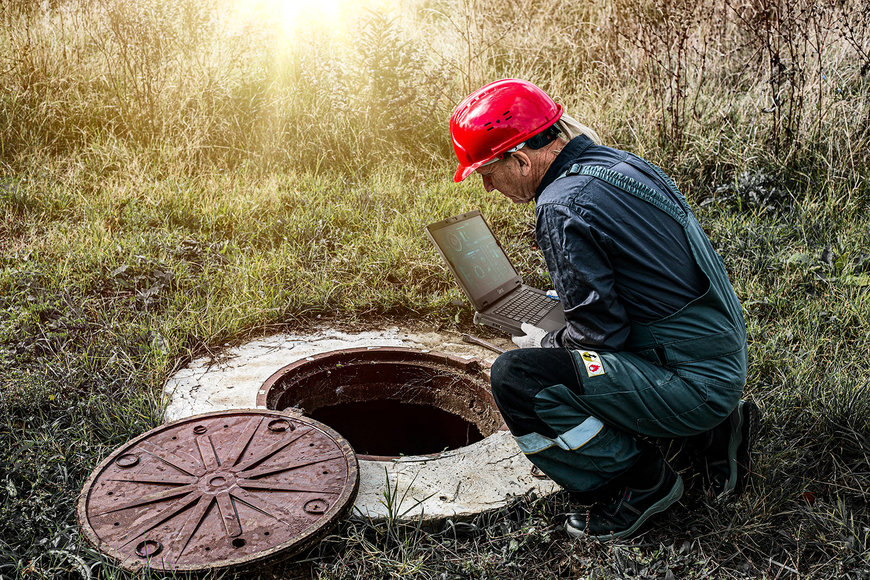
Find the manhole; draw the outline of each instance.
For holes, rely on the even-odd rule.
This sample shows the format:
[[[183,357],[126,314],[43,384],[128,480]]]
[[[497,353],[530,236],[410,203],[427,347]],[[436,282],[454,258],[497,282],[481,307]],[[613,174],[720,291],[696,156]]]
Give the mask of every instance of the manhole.
[[[473,444],[497,432],[503,423],[489,389],[488,376],[479,361],[405,348],[381,347],[349,349],[323,353],[297,361],[278,370],[264,383],[257,401],[258,405],[277,410],[297,410],[332,427],[350,442],[361,459],[391,459],[402,456],[432,455]]]
[[[345,385],[305,393],[311,387],[299,377],[283,379],[283,386],[296,385],[295,394],[281,395],[281,386],[270,388],[295,367],[318,371],[311,363],[340,352],[363,352],[364,357],[387,356],[378,352],[389,348],[401,354],[394,363],[413,367],[408,373],[441,374],[452,378],[439,381],[467,386],[444,389],[436,380],[434,387],[422,390],[429,400],[414,399],[410,404],[425,404],[428,424],[416,425],[416,436],[410,428],[402,439],[416,439],[425,435],[426,429],[441,424],[436,409],[459,423],[417,455],[416,447],[370,448],[368,452],[385,454],[359,458],[359,489],[352,510],[354,516],[417,522],[421,519],[434,523],[449,518],[454,521],[508,505],[514,498],[530,493],[546,496],[558,489],[552,481],[534,476],[528,459],[523,455],[492,404],[487,372],[495,356],[491,351],[464,342],[458,333],[422,331],[398,327],[374,328],[363,332],[349,333],[322,326],[304,334],[277,334],[252,340],[194,360],[171,377],[164,388],[168,421],[212,411],[272,406],[286,409],[284,416],[301,415],[295,405],[314,416],[343,410],[346,402],[366,412],[359,424],[393,434],[392,426],[379,417],[396,415],[392,410],[367,412],[366,397],[350,398],[347,393],[365,390],[352,376]],[[350,428],[334,426],[331,419],[323,421],[342,435],[353,435]],[[388,398],[374,404],[389,406],[404,401]],[[335,363],[356,365],[355,359],[346,358]],[[496,339],[498,346],[510,346],[508,339]],[[478,430],[482,439],[473,443]],[[320,373],[336,370],[322,367]],[[406,406],[402,416],[411,416]]]
[[[313,420],[265,410],[221,411],[184,419],[151,430],[115,450],[94,471],[83,488],[78,503],[79,525],[89,542],[132,572],[145,567],[159,570],[195,572],[227,568],[245,568],[275,555],[293,556],[319,538],[350,509],[358,488],[358,464],[348,443],[332,429]]]

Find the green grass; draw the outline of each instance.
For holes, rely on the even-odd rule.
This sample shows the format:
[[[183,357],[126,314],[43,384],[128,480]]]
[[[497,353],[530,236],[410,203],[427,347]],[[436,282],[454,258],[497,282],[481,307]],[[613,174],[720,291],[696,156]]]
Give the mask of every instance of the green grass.
[[[450,277],[423,234],[424,224],[476,207],[483,211],[530,283],[547,285],[546,268],[534,248],[533,211],[485,193],[474,179],[454,186],[446,123],[451,107],[469,90],[500,76],[528,77],[558,96],[571,114],[597,129],[608,143],[645,155],[676,177],[726,265],[746,315],[751,353],[747,393],[764,411],[756,478],[744,497],[722,503],[694,488],[642,538],[623,544],[578,542],[561,533],[561,515],[571,509],[567,497],[521,498],[509,508],[431,530],[396,522],[347,521],[299,561],[259,572],[266,577],[558,578],[870,578],[870,382],[870,244],[868,40],[835,23],[840,15],[860,31],[866,1],[841,2],[832,14],[798,10],[814,3],[794,2],[788,10],[735,13],[717,2],[687,14],[695,2],[656,0],[638,13],[636,2],[549,6],[509,1],[498,6],[446,0],[365,15],[348,43],[315,28],[283,41],[274,29],[242,36],[211,18],[218,2],[72,1],[39,4],[7,1],[0,11],[0,338],[0,578],[129,577],[81,541],[75,521],[76,496],[93,468],[115,447],[161,422],[164,380],[189,360],[250,336],[326,322],[360,330],[387,321],[479,332]],[[695,24],[684,29],[661,17],[662,10]],[[666,62],[688,74],[666,77]],[[826,35],[815,33],[814,22],[826,22]],[[691,50],[673,53],[681,38]],[[771,110],[774,88],[782,102]]]

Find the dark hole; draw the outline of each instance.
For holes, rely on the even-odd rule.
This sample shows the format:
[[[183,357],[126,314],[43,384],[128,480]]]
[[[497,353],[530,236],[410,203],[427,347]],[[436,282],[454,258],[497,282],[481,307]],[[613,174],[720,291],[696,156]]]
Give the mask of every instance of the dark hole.
[[[389,456],[430,454],[457,448],[482,440],[483,436],[476,425],[456,415],[435,407],[392,400],[375,400],[363,402],[342,403],[319,408],[310,413],[311,417],[330,426],[347,439],[357,454]]]
[[[497,431],[502,421],[491,395],[488,378],[479,365],[462,363],[440,355],[403,349],[380,348],[362,353],[354,350],[326,353],[309,360],[293,363],[275,373],[267,382],[266,407],[279,410],[297,408],[313,419],[330,426],[347,439],[357,453],[375,458],[432,454],[477,442]]]
[[[269,531],[265,531],[264,534],[264,536],[269,536],[270,534],[270,532]]]
[[[236,548],[241,548],[246,545],[245,544],[245,540],[240,538],[235,538],[237,539],[232,540],[232,545]]]

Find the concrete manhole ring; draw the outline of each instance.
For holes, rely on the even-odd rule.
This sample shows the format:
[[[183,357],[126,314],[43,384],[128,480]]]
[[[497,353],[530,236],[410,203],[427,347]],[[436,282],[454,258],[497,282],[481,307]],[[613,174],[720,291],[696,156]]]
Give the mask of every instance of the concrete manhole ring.
[[[366,460],[397,460],[404,456],[425,456],[435,458],[447,451],[460,449],[506,428],[490,392],[488,367],[477,360],[401,347],[371,347],[329,351],[294,362],[280,369],[266,380],[258,393],[257,407],[303,413],[337,430],[351,443],[359,458]]]
[[[222,352],[219,359],[197,359],[166,382],[167,419],[171,420],[195,413],[226,408],[247,408],[255,406],[299,407],[336,430],[353,443],[354,436],[322,419],[372,410],[368,408],[341,408],[343,403],[362,403],[375,380],[364,376],[395,369],[400,383],[417,385],[413,402],[437,406],[454,415],[456,426],[448,429],[451,442],[435,449],[420,448],[419,452],[377,448],[383,441],[362,442],[375,450],[363,449],[359,459],[360,485],[353,513],[374,518],[394,517],[401,520],[461,518],[504,506],[513,498],[531,492],[546,496],[558,488],[552,481],[533,475],[530,462],[521,454],[509,432],[504,430],[486,385],[480,386],[481,375],[488,384],[488,367],[497,355],[482,348],[463,343],[457,334],[419,332],[389,328],[359,333],[344,333],[325,328],[304,336],[285,334],[263,338]],[[279,388],[273,390],[270,404],[270,388],[281,384],[281,377],[293,369],[302,369],[300,377],[283,383],[316,384],[314,396],[294,400]],[[389,406],[372,412],[394,412],[392,386],[374,385],[387,395],[379,404]],[[408,365],[408,360],[394,360],[395,353],[404,351],[420,359]],[[458,381],[476,393],[462,395],[462,388],[451,390],[449,384]],[[339,396],[330,401],[316,398],[339,390]],[[380,426],[385,415],[374,416],[368,424]],[[338,370],[339,385],[324,381]],[[424,374],[434,368],[435,386]],[[449,422],[423,417],[429,424]],[[379,360],[364,362],[367,353]],[[457,432],[461,441],[453,449]],[[317,407],[327,415],[319,417]],[[406,434],[404,439],[420,437]]]

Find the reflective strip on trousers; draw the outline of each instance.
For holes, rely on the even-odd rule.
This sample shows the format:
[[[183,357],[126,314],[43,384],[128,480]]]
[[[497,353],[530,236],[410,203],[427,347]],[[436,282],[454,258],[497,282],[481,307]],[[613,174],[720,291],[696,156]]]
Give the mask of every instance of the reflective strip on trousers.
[[[594,417],[589,417],[577,426],[553,439],[537,433],[531,433],[518,437],[514,437],[522,452],[528,455],[537,453],[554,446],[570,451],[578,449],[586,444],[600,432],[604,425],[600,420]]]

